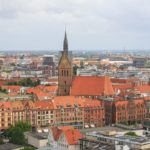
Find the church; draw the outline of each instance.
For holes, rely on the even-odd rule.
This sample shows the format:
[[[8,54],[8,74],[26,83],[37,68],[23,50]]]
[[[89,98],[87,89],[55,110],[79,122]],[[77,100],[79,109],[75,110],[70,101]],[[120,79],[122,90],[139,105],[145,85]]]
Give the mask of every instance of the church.
[[[58,70],[58,96],[70,96],[68,95],[75,96],[81,96],[94,98],[98,98],[101,96],[110,96],[114,95],[114,92],[110,78],[106,76],[74,76],[73,73],[72,54],[69,50],[68,45],[67,33],[65,32],[63,47],[63,51],[61,51],[61,56],[59,61]]]

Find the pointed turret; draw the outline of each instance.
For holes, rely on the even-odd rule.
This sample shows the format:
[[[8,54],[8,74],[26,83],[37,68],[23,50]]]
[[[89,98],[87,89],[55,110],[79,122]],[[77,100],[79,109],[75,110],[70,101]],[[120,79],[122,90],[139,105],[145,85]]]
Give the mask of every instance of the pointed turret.
[[[70,95],[70,91],[72,82],[72,57],[71,53],[68,48],[68,43],[66,31],[65,32],[63,47],[63,51],[61,51],[61,56],[59,61],[58,70],[58,94],[59,96],[63,96]]]
[[[63,47],[63,51],[68,52],[68,45],[67,34],[65,30],[65,34]]]

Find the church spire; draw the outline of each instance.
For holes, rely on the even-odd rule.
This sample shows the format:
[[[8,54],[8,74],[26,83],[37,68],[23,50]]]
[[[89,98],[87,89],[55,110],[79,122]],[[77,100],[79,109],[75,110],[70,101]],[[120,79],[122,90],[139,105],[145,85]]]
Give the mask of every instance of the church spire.
[[[68,43],[66,30],[65,29],[65,34],[63,47],[63,51],[68,52]]]

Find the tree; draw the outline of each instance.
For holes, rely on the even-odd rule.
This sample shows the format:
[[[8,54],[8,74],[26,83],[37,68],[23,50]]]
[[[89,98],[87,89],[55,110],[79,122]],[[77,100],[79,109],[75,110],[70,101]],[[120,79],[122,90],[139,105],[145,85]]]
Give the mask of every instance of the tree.
[[[133,136],[138,136],[136,133],[131,131],[132,132],[128,132],[124,135]]]
[[[4,133],[4,136],[8,138],[9,138],[10,142],[14,143],[12,144],[17,144],[22,145],[26,144],[26,140],[24,134],[24,132],[28,131],[32,128],[31,127],[30,123],[26,122],[20,122],[16,123],[16,125],[7,129]]]
[[[76,75],[77,75],[77,71],[78,67],[79,66],[75,65],[73,67],[73,74]]]
[[[6,89],[2,89],[0,86],[0,92],[7,94],[8,93]]]
[[[9,138],[10,140],[10,142],[14,143],[12,144],[17,144],[22,145],[26,144],[26,140],[24,134],[24,133],[21,128],[17,127],[13,127],[12,132],[11,130],[12,134],[11,132],[11,137]]]
[[[34,81],[33,82],[30,78],[26,78],[24,79],[23,79],[18,82],[8,82],[7,85],[18,85],[28,87],[34,87],[40,85],[40,80]]]
[[[83,68],[84,68],[84,63],[82,59],[80,62],[80,67]]]
[[[16,66],[15,63],[11,63],[10,65],[12,66]]]
[[[15,127],[18,127],[19,128],[24,132],[31,130],[31,124],[28,122],[23,122],[19,121],[21,122],[16,123]]]
[[[0,139],[0,145],[4,144],[4,143],[2,139]]]

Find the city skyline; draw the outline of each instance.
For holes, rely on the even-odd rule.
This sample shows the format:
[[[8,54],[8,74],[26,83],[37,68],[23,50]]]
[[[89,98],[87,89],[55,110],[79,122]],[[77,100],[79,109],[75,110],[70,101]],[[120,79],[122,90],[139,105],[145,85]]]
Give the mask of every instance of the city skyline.
[[[43,49],[62,50],[62,41],[64,34],[65,26],[67,29],[69,44],[69,49],[73,50],[78,49],[89,50],[108,49],[112,50],[117,49],[123,50],[124,49],[148,49],[150,48],[148,39],[150,35],[149,24],[150,24],[149,19],[150,18],[149,7],[150,2],[147,0],[142,1],[140,0],[133,0],[131,1],[127,0],[123,0],[119,2],[115,0],[109,0],[105,1],[101,0],[92,1],[88,0],[73,0],[69,1],[51,0],[52,1],[46,0],[42,1],[38,0],[24,0],[20,1],[16,0],[11,1],[7,0],[0,0],[0,34],[1,32],[0,41],[0,50],[34,50]]]

